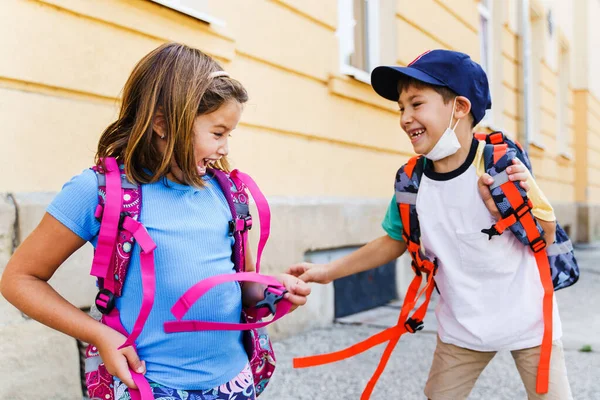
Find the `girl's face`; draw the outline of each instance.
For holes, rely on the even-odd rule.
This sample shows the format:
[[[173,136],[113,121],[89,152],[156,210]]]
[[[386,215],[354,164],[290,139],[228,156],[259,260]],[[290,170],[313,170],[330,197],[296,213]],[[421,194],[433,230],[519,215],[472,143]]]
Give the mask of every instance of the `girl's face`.
[[[232,131],[236,128],[241,117],[242,109],[242,105],[238,102],[234,100],[229,100],[214,112],[207,114],[199,115],[195,118],[192,129],[193,137],[192,141],[194,158],[198,175],[205,175],[208,167],[223,157],[227,156],[229,149],[228,144],[228,140]],[[166,140],[164,140],[165,131],[164,124],[164,117],[160,113],[155,121],[154,126],[156,144],[160,152],[164,153],[166,150]],[[173,157],[168,178],[183,182],[183,174]]]
[[[194,153],[198,175],[204,175],[208,166],[213,163],[226,156],[229,152],[228,141],[231,133],[236,127],[241,117],[242,109],[242,105],[234,100],[230,100],[222,105],[219,109],[211,113],[197,116],[193,125],[193,139]]]

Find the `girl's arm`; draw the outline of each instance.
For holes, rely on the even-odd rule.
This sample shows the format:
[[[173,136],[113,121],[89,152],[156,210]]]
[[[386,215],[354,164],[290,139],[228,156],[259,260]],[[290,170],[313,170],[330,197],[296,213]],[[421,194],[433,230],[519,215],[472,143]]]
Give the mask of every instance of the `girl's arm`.
[[[47,282],[63,262],[86,242],[49,214],[46,213],[37,227],[17,249],[9,261],[0,281],[0,291],[5,298],[17,308],[30,317],[52,328],[85,342],[94,344],[99,350],[109,372],[117,376],[130,387],[135,387],[127,366],[128,362],[132,369],[144,372],[143,365],[132,347],[116,350],[126,340],[123,335],[97,321],[70,303],[56,292]]]

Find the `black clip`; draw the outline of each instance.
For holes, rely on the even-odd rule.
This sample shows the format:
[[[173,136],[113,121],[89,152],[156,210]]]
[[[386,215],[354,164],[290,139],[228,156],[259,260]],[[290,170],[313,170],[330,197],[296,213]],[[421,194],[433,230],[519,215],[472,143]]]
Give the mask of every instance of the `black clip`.
[[[410,318],[408,318],[405,323],[404,325],[408,332],[413,333],[414,333],[423,329],[424,325],[422,321],[416,319]]]
[[[119,230],[124,230],[123,225],[125,218],[130,216],[131,214],[128,212],[121,212],[120,215],[119,222],[118,226]]]
[[[274,315],[276,311],[275,305],[282,300],[287,290],[283,290],[280,294],[273,292],[271,287],[267,287],[264,291],[264,299],[256,303],[256,308],[260,308],[267,307],[272,314]]]
[[[491,240],[493,236],[500,235],[500,234],[496,228],[495,225],[493,225],[488,229],[482,229],[481,232],[488,235],[488,240]]]
[[[113,293],[107,289],[104,288],[99,291],[95,299],[95,304],[97,308],[103,315],[107,315],[111,312],[115,305],[115,297]]]

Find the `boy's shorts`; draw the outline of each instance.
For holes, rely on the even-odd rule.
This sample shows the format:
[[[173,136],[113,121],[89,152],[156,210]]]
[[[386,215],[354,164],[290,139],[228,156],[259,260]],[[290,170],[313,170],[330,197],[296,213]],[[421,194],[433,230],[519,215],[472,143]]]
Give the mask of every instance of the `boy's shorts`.
[[[495,355],[497,352],[479,352],[444,343],[437,337],[437,344],[428,380],[424,391],[426,396],[432,400],[458,400],[467,399],[479,376],[483,370]],[[537,394],[535,390],[536,386],[537,369],[540,353],[540,347],[511,351],[512,355],[528,395],[528,399],[559,400],[573,400],[567,376],[563,348],[561,340],[553,341],[550,370],[549,392],[544,395]]]

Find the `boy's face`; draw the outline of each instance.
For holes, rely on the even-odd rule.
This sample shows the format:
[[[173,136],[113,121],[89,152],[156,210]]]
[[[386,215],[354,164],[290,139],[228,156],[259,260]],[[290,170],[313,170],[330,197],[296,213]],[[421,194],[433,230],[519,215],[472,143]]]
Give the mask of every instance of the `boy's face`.
[[[416,154],[426,154],[430,152],[448,127],[450,119],[452,114],[453,102],[445,104],[442,96],[432,89],[427,87],[419,88],[411,86],[403,90],[398,101],[401,115],[400,122],[401,127],[407,134]]]

